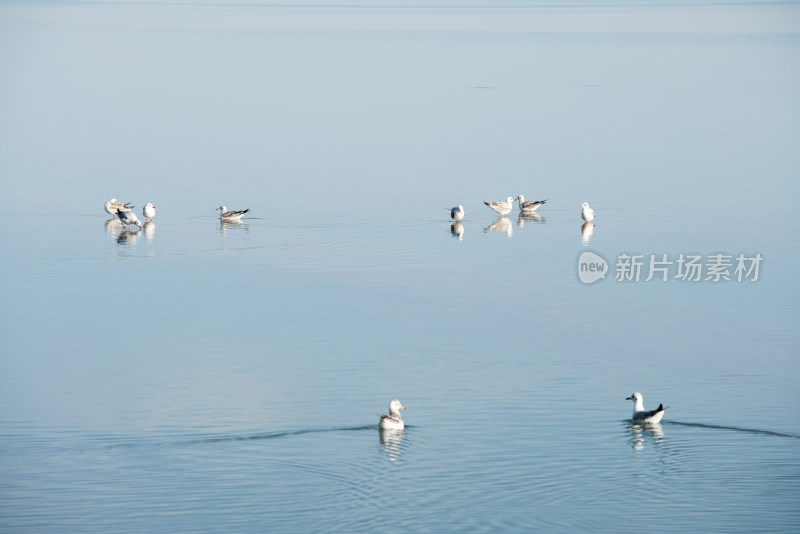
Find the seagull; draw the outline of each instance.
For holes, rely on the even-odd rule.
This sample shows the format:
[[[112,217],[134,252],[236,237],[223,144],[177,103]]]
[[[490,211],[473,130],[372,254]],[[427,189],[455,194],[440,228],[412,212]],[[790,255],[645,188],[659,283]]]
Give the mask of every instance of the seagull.
[[[400,409],[405,409],[399,400],[395,399],[390,402],[389,409],[389,415],[382,415],[380,421],[380,428],[386,430],[400,430],[404,428],[404,422],[399,412]]]
[[[152,203],[148,203],[144,206],[143,211],[143,215],[147,223],[147,221],[148,217],[152,223],[152,220],[155,215],[155,206],[152,205]]]
[[[546,202],[546,200],[536,201],[526,201],[522,195],[519,195],[516,200],[518,200],[521,211],[526,212],[532,212],[538,209],[542,205]]]
[[[664,414],[663,404],[659,404],[657,409],[650,411],[645,411],[643,404],[643,398],[640,392],[636,392],[630,397],[626,398],[626,400],[633,400],[635,403],[632,418],[633,422],[640,423],[650,423],[655,424],[660,422]]]
[[[129,205],[132,203],[127,203],[123,204],[118,202],[116,198],[112,198],[107,200],[104,207],[105,211],[110,215],[115,216],[117,215],[117,210],[127,211],[131,209],[136,206]]]
[[[118,209],[116,213],[124,227],[126,225],[129,227],[136,224],[141,230],[142,226],[135,213],[131,210],[123,211],[122,209]]]
[[[465,214],[464,209],[462,205],[459,205],[456,207],[451,208],[450,213],[451,211],[451,218],[456,222],[458,222],[462,220]]]
[[[584,202],[580,207],[582,208],[581,217],[585,222],[589,222],[593,221],[594,217],[594,210],[590,208],[588,203]]]
[[[240,218],[250,210],[248,209],[237,211],[227,211],[227,206],[223,205],[215,209],[221,211],[220,216],[221,219],[238,219]]]
[[[514,199],[510,196],[504,201],[497,201],[489,202],[483,201],[486,205],[501,216],[508,214],[512,210]]]

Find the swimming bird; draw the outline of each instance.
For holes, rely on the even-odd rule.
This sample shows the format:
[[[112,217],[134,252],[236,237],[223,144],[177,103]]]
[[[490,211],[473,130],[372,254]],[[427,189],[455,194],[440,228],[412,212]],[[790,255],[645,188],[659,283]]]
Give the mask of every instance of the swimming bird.
[[[127,225],[129,227],[135,224],[141,229],[142,225],[133,211],[129,210],[125,211],[119,208],[116,213],[120,220],[123,225],[123,227]]]
[[[227,211],[227,206],[223,205],[215,209],[221,211],[220,216],[221,219],[238,219],[240,218],[250,210],[248,209],[237,211]]]
[[[399,411],[401,409],[405,409],[399,400],[395,399],[390,402],[389,409],[389,415],[382,415],[380,421],[380,428],[387,430],[400,430],[404,428],[404,422]]]
[[[155,206],[152,205],[152,203],[148,203],[144,206],[143,211],[143,215],[146,221],[146,223],[148,218],[149,218],[151,222],[152,220],[155,215]]]
[[[107,200],[104,207],[105,211],[110,215],[115,216],[117,215],[117,210],[122,209],[120,210],[126,211],[131,209],[136,206],[132,206],[131,203],[127,203],[123,204],[118,202],[116,198],[112,198]]]
[[[451,218],[456,222],[458,222],[462,220],[465,214],[464,209],[462,205],[459,205],[456,207],[451,208],[450,213],[451,211]]]
[[[594,210],[590,208],[588,203],[584,202],[580,207],[582,208],[581,217],[585,222],[589,222],[593,221],[594,217]]]
[[[513,206],[514,199],[510,196],[504,201],[497,201],[489,202],[483,201],[487,206],[496,212],[501,216],[508,214],[512,210]]]
[[[663,404],[659,404],[657,409],[650,411],[645,411],[643,404],[643,398],[640,392],[636,392],[630,397],[626,398],[626,400],[633,400],[635,404],[632,417],[633,422],[642,423],[659,423],[664,415],[664,411]]]
[[[524,212],[532,212],[536,210],[548,200],[534,201],[525,201],[523,195],[519,195],[516,199],[519,203],[520,210]]]

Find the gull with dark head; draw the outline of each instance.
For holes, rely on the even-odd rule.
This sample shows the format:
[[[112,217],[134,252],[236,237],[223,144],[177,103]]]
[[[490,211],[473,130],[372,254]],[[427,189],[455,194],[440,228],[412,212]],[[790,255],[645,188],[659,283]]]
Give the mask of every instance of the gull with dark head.
[[[488,202],[484,201],[484,204],[494,211],[500,216],[506,215],[512,210],[513,206],[514,199],[510,196],[504,201],[496,201]]]
[[[460,222],[463,218],[465,214],[464,209],[462,205],[458,205],[458,206],[451,208],[450,213],[452,219],[456,222]]]
[[[581,215],[582,219],[586,222],[591,222],[594,218],[594,210],[590,208],[588,202],[583,202],[580,207],[582,208]]]
[[[380,429],[387,430],[400,430],[404,428],[404,422],[399,411],[401,409],[405,409],[399,400],[395,399],[390,402],[389,409],[389,415],[382,415],[380,421]]]
[[[524,196],[520,194],[516,199],[519,203],[520,210],[523,212],[532,212],[536,210],[548,200],[534,201],[525,201]]]
[[[118,209],[116,213],[120,221],[123,225],[123,227],[126,226],[130,227],[135,224],[141,229],[143,227],[134,212],[130,209],[126,211]]]
[[[658,408],[654,410],[648,411],[644,409],[642,393],[636,392],[625,400],[632,400],[635,402],[631,420],[636,423],[646,423],[655,424],[660,422],[664,414],[664,409],[663,404],[659,404]]]
[[[239,219],[250,210],[248,209],[236,211],[228,211],[226,206],[223,205],[215,209],[220,211],[220,219]]]

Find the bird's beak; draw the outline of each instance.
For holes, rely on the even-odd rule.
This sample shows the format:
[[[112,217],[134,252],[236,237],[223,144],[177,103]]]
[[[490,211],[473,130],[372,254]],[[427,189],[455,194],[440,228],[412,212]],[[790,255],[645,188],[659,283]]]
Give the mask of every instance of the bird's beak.
[[[405,410],[406,409],[404,405],[403,407],[401,404],[401,409]]]
[[[624,400],[633,400],[633,397],[629,397]]]

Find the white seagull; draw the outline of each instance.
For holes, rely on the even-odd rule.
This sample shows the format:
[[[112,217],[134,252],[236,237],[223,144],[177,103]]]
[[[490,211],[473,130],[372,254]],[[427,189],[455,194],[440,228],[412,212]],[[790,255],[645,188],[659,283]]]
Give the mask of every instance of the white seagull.
[[[452,220],[453,219],[456,223],[462,220],[465,214],[464,209],[462,205],[458,205],[457,207],[453,207],[450,211]]]
[[[109,215],[116,216],[118,210],[127,211],[131,209],[136,206],[129,205],[132,203],[127,203],[123,204],[118,202],[116,198],[112,198],[107,200],[104,207],[105,210]]]
[[[546,200],[536,201],[525,201],[523,195],[519,195],[516,199],[519,203],[520,210],[524,212],[532,212],[538,209],[542,205],[547,202]]]
[[[395,399],[390,402],[389,409],[389,415],[382,415],[380,421],[380,428],[386,430],[400,430],[404,428],[404,422],[399,411],[401,409],[405,409],[399,400]]]
[[[594,217],[594,210],[590,208],[588,203],[584,202],[580,207],[582,208],[581,217],[585,222],[589,222],[593,221]]]
[[[643,403],[643,398],[640,392],[636,392],[630,397],[626,398],[626,400],[633,400],[635,404],[632,417],[633,422],[640,423],[650,423],[654,424],[660,422],[664,414],[663,404],[659,404],[657,409],[650,411],[645,411]]]
[[[143,211],[143,215],[147,223],[147,219],[148,219],[152,220],[155,215],[156,211],[155,212],[155,207],[152,203],[148,203],[144,206]]]
[[[129,227],[136,224],[141,230],[142,226],[135,213],[131,210],[123,211],[122,209],[117,209],[117,215],[123,225],[123,227],[127,225]]]
[[[223,205],[215,209],[220,211],[220,219],[238,219],[240,218],[250,210],[248,209],[237,211],[227,211],[227,206]]]
[[[508,214],[512,210],[513,206],[514,199],[510,196],[504,201],[497,201],[489,202],[483,201],[486,205],[501,216]]]

